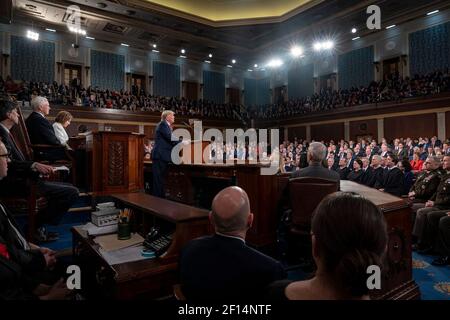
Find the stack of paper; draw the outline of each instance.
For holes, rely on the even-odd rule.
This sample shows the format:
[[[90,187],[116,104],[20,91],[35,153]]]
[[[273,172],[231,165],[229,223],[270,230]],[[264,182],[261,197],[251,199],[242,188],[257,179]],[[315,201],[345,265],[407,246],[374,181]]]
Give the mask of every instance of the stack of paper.
[[[132,233],[130,239],[126,240],[119,240],[116,234],[104,235],[96,237],[94,240],[104,251],[112,251],[122,249],[144,243],[144,238],[136,233]]]
[[[89,235],[93,235],[93,236],[97,235],[101,235],[113,233],[116,233],[118,229],[118,225],[117,224],[99,227],[90,222],[83,226],[83,228],[88,234]]]

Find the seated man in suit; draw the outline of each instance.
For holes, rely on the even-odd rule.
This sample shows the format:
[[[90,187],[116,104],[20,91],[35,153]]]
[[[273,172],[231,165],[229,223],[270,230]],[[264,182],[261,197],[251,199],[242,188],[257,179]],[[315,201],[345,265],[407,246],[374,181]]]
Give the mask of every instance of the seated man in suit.
[[[347,165],[347,158],[344,157],[339,160],[339,167],[337,171],[340,177],[340,180],[347,180],[348,175],[350,172],[350,171]]]
[[[397,157],[391,153],[387,156],[386,161],[387,171],[385,171],[383,183],[383,188],[378,189],[396,196],[402,196],[403,191],[404,187],[404,176],[403,172],[399,169],[397,165],[398,161]]]
[[[340,179],[340,175],[335,171],[331,171],[321,165],[326,156],[326,146],[319,142],[314,142],[309,145],[307,156],[309,166],[295,172],[291,175],[291,178],[305,177],[322,178],[337,181],[339,187]]]
[[[245,240],[247,230],[251,227],[253,220],[253,215],[250,211],[250,205],[248,197],[245,191],[238,187],[228,187],[217,194],[213,201],[210,216],[210,220],[215,229],[215,235],[196,239],[188,243],[182,251],[180,259],[180,278],[183,292],[188,300],[208,300],[221,301],[233,299],[238,300],[253,300],[261,297],[265,288],[273,281],[285,278],[286,274],[279,262],[246,245]]]
[[[49,120],[45,118],[49,115],[50,107],[47,99],[38,95],[31,102],[31,104],[33,111],[25,121],[31,143],[34,144],[40,144],[58,146],[62,146],[56,135],[53,127]],[[53,161],[67,159],[64,148],[41,152],[38,156],[41,160]]]
[[[0,202],[0,300],[7,299],[48,299],[63,298],[68,294],[68,290],[63,285],[61,281],[54,283],[50,283],[44,284],[42,280],[51,278],[51,274],[46,274],[49,268],[54,268],[56,264],[55,252],[49,249],[40,247],[27,242],[21,233],[15,221],[4,206]],[[7,175],[8,169],[9,155],[4,144],[0,140],[0,181]]]
[[[10,131],[14,125],[18,125],[19,117],[16,104],[8,99],[0,99],[0,137],[3,141],[7,149],[11,159],[9,175],[0,182],[0,195],[7,196],[25,195],[28,191],[26,184],[26,179],[31,179],[36,181],[38,186],[38,192],[48,200],[48,206],[47,210],[43,216],[39,215],[37,219],[38,226],[44,223],[58,224],[62,216],[71,206],[77,198],[79,193],[78,189],[69,184],[46,181],[41,179],[40,176],[47,176],[53,173],[53,167],[38,162],[28,161],[18,147]],[[47,232],[41,226],[35,235],[36,241],[51,241],[57,239],[57,234]]]
[[[372,171],[372,177],[369,183],[368,184],[369,187],[372,187],[378,189],[382,188],[383,186],[384,169],[381,164],[382,164],[382,160],[381,156],[377,155],[373,155],[371,163]]]

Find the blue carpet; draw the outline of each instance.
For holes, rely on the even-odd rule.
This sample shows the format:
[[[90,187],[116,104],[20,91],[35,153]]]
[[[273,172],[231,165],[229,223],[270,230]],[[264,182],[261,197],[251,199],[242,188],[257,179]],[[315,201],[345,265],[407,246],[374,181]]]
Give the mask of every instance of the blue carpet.
[[[422,300],[450,300],[450,266],[437,267],[430,264],[436,258],[435,256],[423,255],[413,252],[413,277],[420,288]]]

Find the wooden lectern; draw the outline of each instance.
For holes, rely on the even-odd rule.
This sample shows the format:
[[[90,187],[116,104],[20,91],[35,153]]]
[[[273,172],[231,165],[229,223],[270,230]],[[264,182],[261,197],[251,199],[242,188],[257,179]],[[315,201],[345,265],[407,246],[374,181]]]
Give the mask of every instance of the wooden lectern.
[[[89,184],[94,195],[107,195],[113,193],[125,193],[134,192],[143,189],[144,185],[143,163],[144,155],[144,135],[128,132],[97,131],[86,136],[86,145],[88,164],[88,170]]]

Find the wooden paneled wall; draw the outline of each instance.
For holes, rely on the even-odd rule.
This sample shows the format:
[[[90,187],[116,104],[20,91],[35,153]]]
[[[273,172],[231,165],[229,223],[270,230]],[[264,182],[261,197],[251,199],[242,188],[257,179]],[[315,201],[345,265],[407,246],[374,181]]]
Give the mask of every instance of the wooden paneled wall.
[[[428,114],[424,114],[386,118],[384,120],[384,135],[386,139],[390,140],[395,138],[418,137],[431,137],[437,134],[437,118],[436,113],[432,113]]]
[[[351,121],[350,124],[350,139],[356,141],[358,137],[365,136],[373,136],[371,137],[377,140],[378,140],[378,133],[377,120],[375,119],[367,119],[369,120]]]
[[[344,139],[344,124],[343,122],[341,123],[335,123],[319,125],[315,125],[311,126],[311,139],[318,141],[328,141],[332,139],[336,141],[337,140]]]
[[[290,141],[294,141],[294,137],[296,137],[300,139],[306,139],[306,127],[304,126],[300,126],[302,127],[297,127],[289,128],[288,131],[288,137]]]

